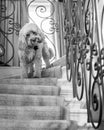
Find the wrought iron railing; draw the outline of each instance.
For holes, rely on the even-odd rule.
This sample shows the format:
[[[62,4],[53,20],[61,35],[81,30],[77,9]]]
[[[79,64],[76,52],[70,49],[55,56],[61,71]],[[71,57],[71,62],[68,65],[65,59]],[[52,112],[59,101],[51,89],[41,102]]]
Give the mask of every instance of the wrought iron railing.
[[[19,23],[15,23],[14,20],[15,8],[15,4],[13,0],[8,0],[10,1],[4,0],[5,1],[1,0],[0,1],[0,40],[1,38],[0,43],[0,66],[4,66],[11,62],[12,59],[13,61],[14,55],[14,46],[12,42],[9,37],[9,36],[11,37],[14,32],[15,31],[18,36],[18,34],[20,29],[20,25]],[[8,49],[7,51],[7,45],[10,49],[11,47],[11,55],[8,56],[8,58],[6,57],[7,53]],[[11,9],[8,8],[8,1],[11,6]]]
[[[69,0],[63,0],[63,4],[65,8],[65,24],[64,28],[66,33],[65,32],[66,52],[66,67],[67,77],[68,81],[72,81],[73,89],[73,96],[78,98],[78,101],[82,99],[84,94],[84,90],[85,90],[86,96],[86,105],[88,117],[88,121],[91,122],[94,128],[98,128],[103,120],[104,120],[102,116],[103,114],[103,107],[104,81],[104,43],[103,45],[104,39],[104,4],[103,0],[74,0],[67,1]]]
[[[56,49],[55,40],[57,36],[54,35],[56,35],[55,33],[59,32],[59,26],[56,19],[55,20],[56,11],[55,7],[57,3],[57,1],[55,0],[42,0],[44,1],[36,0],[28,0],[27,3],[28,13],[26,17],[27,17],[32,21],[30,22],[34,22],[40,27],[41,31],[45,34],[46,39],[50,45],[54,52],[54,56],[51,60],[52,63],[56,57]],[[12,43],[13,41],[9,39],[9,36],[12,37],[15,30],[17,36],[22,25],[19,25],[22,23],[19,21],[21,23],[14,22],[15,13],[17,5],[14,4],[17,3],[13,0],[0,0],[0,35],[4,40],[4,42],[2,41],[0,41],[0,59],[1,63],[3,60],[3,64],[1,65],[5,65],[9,63],[13,60],[15,52],[16,51],[13,43]],[[9,55],[7,54],[8,50],[7,47],[8,45],[10,49],[11,47],[11,55],[7,56]],[[8,1],[10,6],[11,4],[11,10],[9,10],[8,3]],[[39,24],[37,23],[36,22],[36,19],[40,20],[39,23]],[[6,25],[9,28],[5,30]],[[30,15],[31,13],[31,9],[33,9],[32,11],[32,15]],[[20,2],[22,2],[21,0]],[[3,27],[4,25],[4,29]],[[8,58],[6,57],[8,56]]]

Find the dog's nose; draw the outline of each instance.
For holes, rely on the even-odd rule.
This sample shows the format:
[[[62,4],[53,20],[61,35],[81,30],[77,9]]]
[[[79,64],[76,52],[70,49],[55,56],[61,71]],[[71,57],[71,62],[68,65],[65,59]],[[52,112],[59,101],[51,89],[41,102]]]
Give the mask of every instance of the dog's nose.
[[[34,46],[34,50],[37,50],[38,48],[38,46]]]

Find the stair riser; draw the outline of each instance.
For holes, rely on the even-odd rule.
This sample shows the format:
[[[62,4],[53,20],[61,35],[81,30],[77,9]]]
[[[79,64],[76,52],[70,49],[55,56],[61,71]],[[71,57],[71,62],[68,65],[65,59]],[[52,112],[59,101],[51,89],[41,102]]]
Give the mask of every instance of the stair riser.
[[[42,121],[43,120],[39,121],[41,120],[37,121],[27,121],[26,123],[26,121],[12,120],[14,121],[8,120],[1,121],[0,119],[0,130],[68,130],[69,124],[69,122],[65,121],[56,121],[58,120],[51,121],[47,121],[49,120],[45,121],[44,120]]]
[[[52,96],[40,96],[42,95],[38,96],[24,95],[16,95],[4,94],[0,94],[0,105],[3,106],[56,106],[60,105],[60,106],[64,105],[64,99],[60,97]]]
[[[35,78],[37,79],[33,78],[35,79],[29,78],[31,79],[1,79],[0,82],[2,84],[17,84],[21,85],[19,84],[30,85],[48,85],[46,86],[51,85],[57,85],[57,79],[55,78]]]
[[[67,126],[63,128],[63,126],[61,125],[59,126],[55,125],[57,126],[52,126],[52,128],[44,126],[46,127],[44,128],[45,127],[41,128],[40,128],[33,126],[35,127],[31,127],[19,126],[19,124],[17,124],[17,125],[13,127],[9,127],[5,128],[6,127],[1,127],[0,130],[68,130],[68,127]]]
[[[59,95],[60,93],[60,88],[59,87],[51,86],[46,86],[32,85],[18,85],[14,84],[16,85],[12,84],[0,84],[0,93],[3,94],[19,94],[23,95],[21,94],[25,95],[23,94],[30,95]]]
[[[34,120],[59,120],[64,119],[63,110],[62,108],[58,107],[0,107],[0,119],[19,119]]]

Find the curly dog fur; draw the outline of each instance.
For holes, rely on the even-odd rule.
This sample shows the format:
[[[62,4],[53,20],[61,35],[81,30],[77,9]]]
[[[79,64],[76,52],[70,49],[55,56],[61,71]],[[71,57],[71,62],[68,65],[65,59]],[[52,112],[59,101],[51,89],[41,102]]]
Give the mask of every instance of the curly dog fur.
[[[18,44],[18,53],[20,61],[20,65],[22,69],[21,79],[22,78],[39,77],[39,78],[41,77],[42,65],[42,56],[43,58],[43,59],[46,65],[46,67],[49,67],[50,65],[50,60],[52,57],[53,56],[52,51],[49,47],[48,49],[47,43],[46,43],[44,34],[42,33],[36,24],[32,23],[29,23],[25,24],[21,30],[20,29]],[[34,68],[35,65],[35,70]]]

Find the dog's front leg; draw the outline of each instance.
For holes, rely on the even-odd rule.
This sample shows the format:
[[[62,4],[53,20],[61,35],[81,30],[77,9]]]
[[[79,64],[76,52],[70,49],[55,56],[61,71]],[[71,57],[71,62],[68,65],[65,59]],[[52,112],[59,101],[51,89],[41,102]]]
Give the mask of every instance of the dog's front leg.
[[[21,78],[28,78],[28,66],[23,63],[20,63],[21,71]]]
[[[34,71],[33,66],[33,64],[31,63],[28,68],[28,78],[33,78]]]
[[[39,58],[35,60],[35,64],[34,77],[41,78],[42,65],[42,61],[41,58]]]

